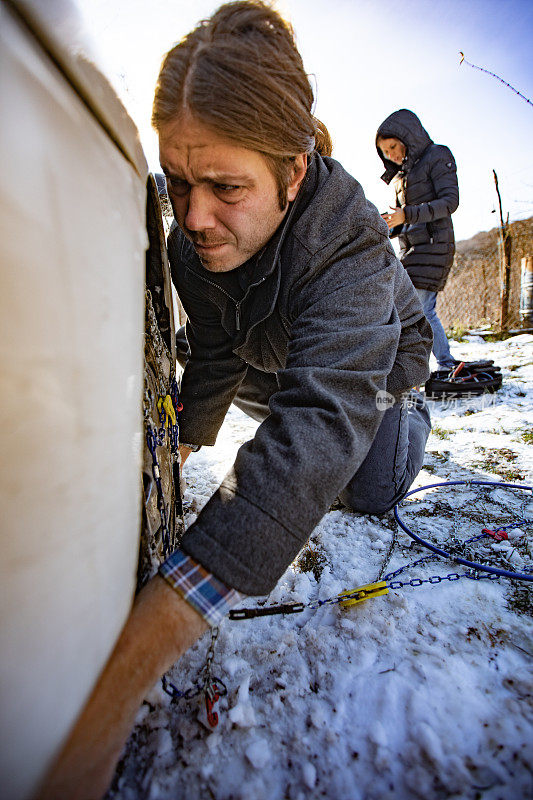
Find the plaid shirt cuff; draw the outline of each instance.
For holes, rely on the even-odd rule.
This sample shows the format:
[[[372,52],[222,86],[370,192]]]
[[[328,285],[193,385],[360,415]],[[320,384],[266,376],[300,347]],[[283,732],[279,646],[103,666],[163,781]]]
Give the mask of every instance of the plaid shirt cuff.
[[[217,626],[228,613],[230,609],[242,599],[242,595],[235,590],[230,588],[181,550],[177,550],[160,566],[159,573],[173,589],[198,611],[211,626]]]

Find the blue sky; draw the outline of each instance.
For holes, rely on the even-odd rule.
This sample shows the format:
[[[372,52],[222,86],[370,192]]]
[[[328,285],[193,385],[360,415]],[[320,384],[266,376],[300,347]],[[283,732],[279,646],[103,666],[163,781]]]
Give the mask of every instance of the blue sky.
[[[435,141],[450,146],[458,164],[461,204],[453,219],[458,240],[498,225],[492,169],[498,173],[504,209],[513,220],[533,215],[533,108],[495,79],[459,62],[461,49],[468,60],[502,76],[526,96],[533,100],[533,3],[522,0],[453,0],[446,2],[422,0],[381,0],[279,0],[275,6],[292,22],[307,71],[312,75],[317,97],[316,113],[329,128],[334,142],[334,155],[362,184],[369,199],[384,211],[391,199],[391,190],[378,179],[382,169],[373,144],[378,124],[393,111],[404,106],[416,112]],[[207,0],[77,0],[103,65],[138,126],[151,169],[158,169],[157,143],[149,123],[152,95],[161,58],[166,50],[220,4]]]

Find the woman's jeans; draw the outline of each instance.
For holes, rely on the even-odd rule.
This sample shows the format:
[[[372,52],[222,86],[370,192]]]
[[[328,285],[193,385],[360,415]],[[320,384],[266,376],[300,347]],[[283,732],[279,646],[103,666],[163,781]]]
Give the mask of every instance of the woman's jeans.
[[[433,352],[438,363],[439,369],[446,369],[455,366],[455,362],[450,350],[449,343],[442,325],[437,315],[436,310],[437,293],[429,290],[421,289],[417,288],[416,291],[421,301],[424,313],[429,322],[433,332]]]
[[[380,514],[389,510],[404,497],[422,467],[426,444],[431,428],[430,416],[422,395],[412,390],[405,400],[397,402],[387,408],[369,451],[356,473],[339,495],[340,500],[351,509],[366,514]],[[271,395],[279,389],[276,374],[262,372],[249,365],[245,378],[239,388],[234,404],[251,417],[261,423],[269,414],[268,402]],[[183,328],[177,334],[178,360],[183,366],[186,360],[187,346]]]

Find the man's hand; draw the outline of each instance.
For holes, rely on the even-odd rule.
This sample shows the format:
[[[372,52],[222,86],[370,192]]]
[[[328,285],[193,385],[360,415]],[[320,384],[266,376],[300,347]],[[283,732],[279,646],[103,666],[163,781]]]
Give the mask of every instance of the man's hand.
[[[125,742],[133,726],[136,713],[145,695],[162,674],[209,628],[204,619],[160,577],[156,575],[140,592],[116,646],[86,706],[37,796],[39,800],[95,800],[103,796],[109,785]]]
[[[386,222],[390,230],[391,229],[405,222],[405,214],[403,208],[388,207],[392,210],[390,212],[386,212],[381,215]]]

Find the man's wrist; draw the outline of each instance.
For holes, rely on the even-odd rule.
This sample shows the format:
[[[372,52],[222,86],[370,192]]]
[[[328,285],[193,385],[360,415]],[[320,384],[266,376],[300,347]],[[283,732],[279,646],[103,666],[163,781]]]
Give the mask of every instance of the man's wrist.
[[[202,445],[196,444],[191,444],[183,442],[180,442],[180,446],[183,447],[187,448],[192,452],[198,452],[200,449]]]
[[[178,549],[159,567],[159,574],[169,585],[176,592],[200,614],[210,625],[215,626],[219,624],[233,606],[240,602],[242,598],[239,592],[229,586],[215,576],[183,551]]]
[[[147,654],[148,668],[152,670],[151,678],[152,684],[207,630],[208,624],[194,607],[173,591],[166,581],[159,575],[155,575],[139,594],[132,611],[132,617],[139,626],[139,637],[142,636],[142,630],[146,625],[152,628],[150,644],[154,646],[155,653],[152,659]]]

